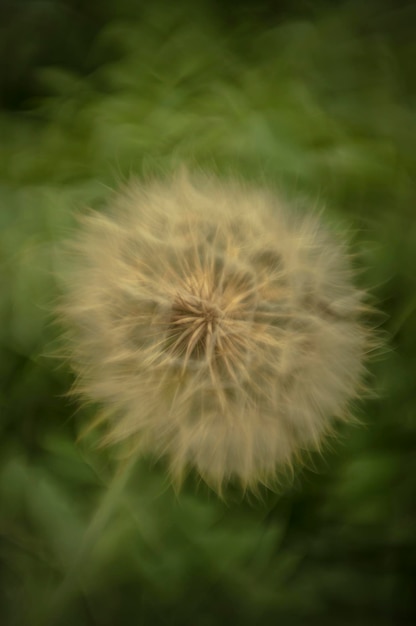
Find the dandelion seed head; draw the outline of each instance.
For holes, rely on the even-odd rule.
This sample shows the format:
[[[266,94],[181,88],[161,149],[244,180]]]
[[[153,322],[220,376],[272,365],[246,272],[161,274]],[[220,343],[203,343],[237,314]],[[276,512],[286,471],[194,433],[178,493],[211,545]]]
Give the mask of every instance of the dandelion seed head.
[[[273,193],[234,181],[222,182],[211,176],[194,177],[182,173],[167,180],[144,183],[133,181],[119,193],[107,212],[86,215],[71,247],[72,251],[61,314],[69,333],[68,352],[76,377],[74,393],[102,407],[98,420],[105,425],[104,444],[128,443],[129,449],[167,459],[173,481],[179,483],[191,467],[219,493],[228,481],[237,481],[243,488],[255,490],[259,484],[273,485],[282,470],[291,466],[308,450],[319,449],[336,419],[348,419],[350,402],[362,393],[365,356],[371,334],[361,320],[365,295],[355,287],[346,247],[325,229],[316,215],[302,216],[290,210]]]

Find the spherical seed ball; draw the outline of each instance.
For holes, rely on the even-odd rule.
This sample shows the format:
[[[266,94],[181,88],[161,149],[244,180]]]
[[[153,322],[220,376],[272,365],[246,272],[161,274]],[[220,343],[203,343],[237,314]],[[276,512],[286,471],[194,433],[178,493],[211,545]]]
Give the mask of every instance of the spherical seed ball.
[[[132,182],[116,197],[107,212],[85,215],[72,246],[72,256],[61,311],[69,332],[69,354],[76,377],[74,392],[103,407],[98,419],[106,425],[105,444],[127,441],[130,448],[167,459],[173,480],[179,483],[187,469],[194,468],[207,483],[219,492],[228,480],[237,481],[245,488],[254,489],[261,483],[271,485],[282,469],[290,467],[303,451],[318,448],[335,419],[349,417],[348,404],[360,392],[368,330],[360,320],[363,294],[352,285],[352,273],[345,247],[321,226],[317,215],[299,216],[269,192],[236,182],[222,182],[211,176],[192,177],[183,173],[161,182]]]

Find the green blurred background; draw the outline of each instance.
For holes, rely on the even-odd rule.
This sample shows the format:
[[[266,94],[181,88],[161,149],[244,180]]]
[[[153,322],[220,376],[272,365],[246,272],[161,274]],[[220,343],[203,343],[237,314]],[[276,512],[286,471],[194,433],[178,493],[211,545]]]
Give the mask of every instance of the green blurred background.
[[[0,7],[0,344],[0,624],[6,626],[238,625],[398,626],[416,623],[412,602],[415,544],[416,423],[415,416],[416,330],[416,134],[415,111],[416,5],[391,0],[344,2],[185,1],[144,3],[132,0],[2,0]],[[53,358],[59,332],[50,317],[58,293],[59,251],[74,225],[73,215],[87,206],[103,207],[110,191],[132,175],[141,177],[170,170],[183,161],[224,175],[234,172],[256,182],[263,181],[281,188],[286,196],[326,206],[328,219],[351,233],[362,285],[369,286],[382,315],[376,318],[387,340],[385,354],[370,363],[370,380],[377,397],[363,401],[356,409],[362,426],[343,426],[322,459],[316,458],[277,494],[265,491],[260,502],[231,493],[226,504],[191,478],[179,496],[170,489],[163,466],[144,461],[135,468],[125,490],[108,497],[116,462],[110,452],[96,449],[94,437],[80,442],[77,435],[95,412],[70,402],[65,396],[72,380],[67,366]]]

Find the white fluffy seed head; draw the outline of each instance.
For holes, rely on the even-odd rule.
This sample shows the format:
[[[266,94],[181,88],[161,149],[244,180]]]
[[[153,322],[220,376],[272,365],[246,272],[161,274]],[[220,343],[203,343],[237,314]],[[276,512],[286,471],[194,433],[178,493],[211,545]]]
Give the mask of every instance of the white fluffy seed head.
[[[162,182],[132,182],[118,195],[107,213],[92,213],[85,217],[73,242],[70,267],[60,311],[69,333],[68,353],[76,376],[74,392],[103,407],[98,420],[106,425],[103,443],[128,442],[128,449],[166,458],[175,484],[192,468],[219,493],[228,481],[237,481],[243,488],[255,490],[260,483],[272,485],[282,469],[290,467],[305,451],[319,448],[335,419],[349,417],[348,404],[362,391],[363,362],[370,333],[361,320],[364,294],[352,285],[353,276],[345,246],[334,239],[315,216],[302,217],[290,211],[273,194],[235,182],[221,182],[212,176],[192,176],[182,173]]]

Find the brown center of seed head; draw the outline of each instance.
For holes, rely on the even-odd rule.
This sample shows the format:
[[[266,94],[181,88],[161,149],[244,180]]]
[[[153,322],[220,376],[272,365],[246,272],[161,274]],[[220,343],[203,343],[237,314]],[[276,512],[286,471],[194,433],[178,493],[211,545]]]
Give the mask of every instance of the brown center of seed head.
[[[174,363],[184,369],[193,369],[207,366],[212,380],[216,383],[221,379],[221,385],[236,383],[244,373],[249,350],[249,342],[246,324],[252,324],[257,298],[255,281],[252,275],[237,264],[228,264],[225,268],[223,261],[202,268],[202,271],[197,271],[184,282],[180,291],[174,296],[168,323],[167,340],[167,348],[172,357]]]
[[[218,307],[213,303],[203,299],[202,297],[189,294],[183,295],[177,294],[172,307],[169,328],[169,338],[172,343],[170,347],[175,356],[184,358],[186,362],[190,360],[197,361],[206,358],[210,359],[215,348],[215,336],[222,314]]]

